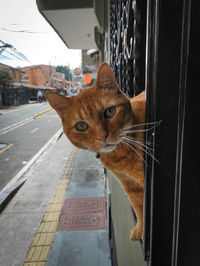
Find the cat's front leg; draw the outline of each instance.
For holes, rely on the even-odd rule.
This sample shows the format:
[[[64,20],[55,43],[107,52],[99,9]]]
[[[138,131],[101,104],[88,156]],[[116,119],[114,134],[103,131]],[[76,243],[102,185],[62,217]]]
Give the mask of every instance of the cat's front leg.
[[[133,241],[139,240],[143,240],[143,230],[142,226],[138,226],[138,223],[131,231],[130,235],[130,239]]]
[[[142,186],[130,178],[126,176],[116,173],[116,175],[119,179],[123,187],[127,194],[135,213],[137,218],[137,223],[135,227],[132,230],[130,234],[130,239],[134,241],[137,240],[139,240],[143,238],[143,202],[144,190]]]
[[[134,241],[134,240],[138,240],[143,239],[143,190],[141,191],[135,191],[134,193],[130,193],[130,191],[127,193],[137,218],[137,223],[135,227],[132,230],[130,234],[130,239]]]

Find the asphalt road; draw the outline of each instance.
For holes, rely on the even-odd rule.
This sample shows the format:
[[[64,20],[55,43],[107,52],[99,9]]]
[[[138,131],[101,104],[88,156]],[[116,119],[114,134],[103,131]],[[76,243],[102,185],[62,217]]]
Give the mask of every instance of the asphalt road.
[[[34,115],[49,109],[50,107],[48,103],[42,103],[40,104],[32,104],[29,106],[22,106],[18,109],[12,110],[4,114],[0,115],[0,186],[0,190],[4,188],[11,179],[28,163],[32,158],[51,138],[61,127],[61,122],[58,116],[55,111],[50,111],[37,117],[38,118],[33,119]],[[1,144],[6,144],[5,149]]]

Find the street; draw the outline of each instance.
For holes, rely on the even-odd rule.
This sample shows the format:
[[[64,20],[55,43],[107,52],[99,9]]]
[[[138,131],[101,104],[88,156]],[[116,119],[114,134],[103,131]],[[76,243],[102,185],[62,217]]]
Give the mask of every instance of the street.
[[[47,103],[43,103],[39,104],[37,103],[24,106],[21,106],[17,109],[12,110],[7,112],[0,115],[0,190],[2,190],[13,177],[29,162],[32,158],[51,138],[61,127],[61,122],[58,116],[54,110],[49,110],[51,106]],[[39,116],[33,117],[40,112],[41,114]],[[42,112],[47,110],[49,111],[45,113],[41,113]]]

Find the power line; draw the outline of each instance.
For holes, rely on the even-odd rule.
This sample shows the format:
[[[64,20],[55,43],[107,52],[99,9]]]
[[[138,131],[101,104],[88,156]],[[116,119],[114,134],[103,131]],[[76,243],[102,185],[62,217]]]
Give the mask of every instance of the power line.
[[[3,44],[1,45],[0,46],[0,54],[3,54],[1,53],[6,52],[11,55],[20,60],[22,60],[26,61],[30,63],[30,62],[25,55],[20,52],[14,47],[13,46],[13,45],[6,43],[1,40],[0,41]],[[12,52],[9,52],[8,50],[9,48]],[[15,53],[12,53],[13,51]]]
[[[5,60],[10,60],[10,58],[4,55],[1,55],[0,53],[0,60],[1,58],[1,57],[7,59]]]
[[[10,51],[5,50],[5,52],[12,56],[16,58],[16,59],[23,60],[23,59],[17,56],[13,53],[9,52]]]
[[[47,32],[43,31],[45,32],[39,31],[33,31],[28,29],[22,30],[14,30],[0,27],[1,30],[12,32],[21,33],[35,34],[39,34],[50,33],[46,31]]]
[[[22,53],[18,51],[13,47],[10,49],[12,50],[25,60],[29,62],[29,61],[26,56],[22,54]]]

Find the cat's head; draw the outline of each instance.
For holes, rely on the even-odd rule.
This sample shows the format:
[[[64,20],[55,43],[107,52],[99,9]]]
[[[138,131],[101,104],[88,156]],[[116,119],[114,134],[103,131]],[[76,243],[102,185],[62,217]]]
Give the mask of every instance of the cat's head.
[[[49,91],[46,96],[50,104],[56,111],[62,119],[63,129],[70,141],[76,146],[83,149],[87,149],[94,152],[112,152],[121,142],[122,132],[123,128],[130,126],[133,120],[133,116],[129,99],[121,92],[116,84],[113,71],[107,63],[101,63],[97,76],[96,84],[89,88],[82,90],[77,96],[66,97]]]

